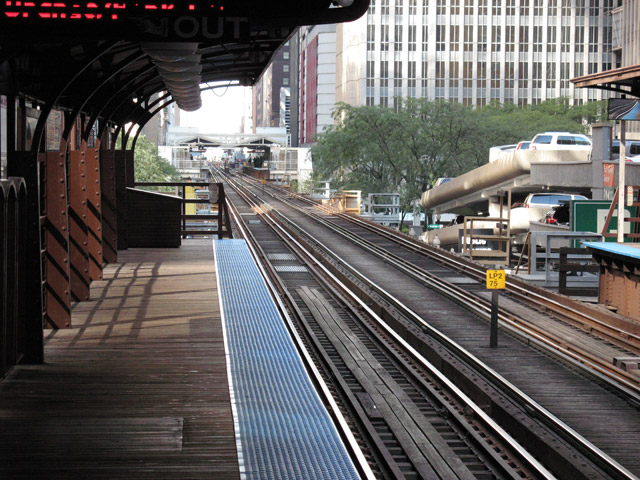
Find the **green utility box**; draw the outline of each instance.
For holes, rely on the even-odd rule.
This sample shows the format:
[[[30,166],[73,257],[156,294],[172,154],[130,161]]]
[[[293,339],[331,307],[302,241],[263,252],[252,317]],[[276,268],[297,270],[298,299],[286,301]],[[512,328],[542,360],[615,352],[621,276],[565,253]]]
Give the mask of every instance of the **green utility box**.
[[[571,202],[570,210],[571,208],[570,223],[571,231],[578,232],[587,232],[602,233],[611,203],[611,201],[605,200],[575,200]],[[617,233],[617,208],[613,213],[613,217],[610,223],[608,233]],[[625,233],[629,233],[638,226],[633,223],[625,223]],[[630,208],[625,208],[625,217],[632,217]],[[617,238],[606,238],[605,241],[615,242]],[[631,238],[625,238],[625,241],[631,241]]]

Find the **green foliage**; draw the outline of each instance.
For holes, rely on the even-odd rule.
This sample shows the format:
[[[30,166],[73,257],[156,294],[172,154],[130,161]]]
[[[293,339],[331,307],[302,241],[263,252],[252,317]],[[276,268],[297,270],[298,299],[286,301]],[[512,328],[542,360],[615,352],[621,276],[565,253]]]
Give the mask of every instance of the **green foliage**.
[[[137,139],[134,155],[134,173],[136,182],[180,182],[181,178],[177,169],[164,159],[158,155],[157,147],[142,134]],[[140,187],[146,190],[151,191],[175,193],[175,187]]]
[[[355,107],[343,103],[337,104],[334,113],[335,124],[320,135],[313,151],[315,179],[332,180],[332,188],[362,190],[364,195],[371,193],[400,193],[403,212],[411,211],[410,206],[440,177],[455,177],[487,162],[490,147],[532,139],[536,134],[545,131],[565,131],[587,133],[590,123],[598,121],[605,108],[604,102],[593,102],[571,107],[566,99],[553,100],[523,108],[510,104],[493,103],[482,108],[474,109],[455,102],[434,101],[407,98],[395,109],[376,106]]]

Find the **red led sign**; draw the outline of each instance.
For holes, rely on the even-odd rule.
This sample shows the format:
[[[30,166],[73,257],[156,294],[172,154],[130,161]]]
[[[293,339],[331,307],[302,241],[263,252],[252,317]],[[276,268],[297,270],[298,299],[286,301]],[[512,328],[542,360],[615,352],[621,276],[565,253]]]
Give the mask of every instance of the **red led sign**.
[[[99,20],[103,19],[118,20],[117,10],[123,10],[130,14],[140,13],[149,14],[156,12],[163,12],[174,11],[171,13],[186,12],[198,12],[204,15],[219,14],[226,9],[223,3],[182,3],[128,2],[124,3],[108,2],[87,2],[83,3],[73,2],[55,2],[45,1],[39,2],[16,0],[3,0],[2,16],[6,18],[27,18],[35,16],[45,19],[67,19],[72,20],[76,19]]]

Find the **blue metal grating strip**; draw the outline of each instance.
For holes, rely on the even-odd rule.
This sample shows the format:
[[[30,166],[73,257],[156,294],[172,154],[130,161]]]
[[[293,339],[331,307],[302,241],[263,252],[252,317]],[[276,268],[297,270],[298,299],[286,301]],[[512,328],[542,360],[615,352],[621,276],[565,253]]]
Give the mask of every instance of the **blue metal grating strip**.
[[[244,479],[313,480],[357,479],[358,475],[326,410],[318,397],[281,317],[249,252],[244,240],[214,240],[220,301],[223,318],[229,369],[234,399],[234,411]]]

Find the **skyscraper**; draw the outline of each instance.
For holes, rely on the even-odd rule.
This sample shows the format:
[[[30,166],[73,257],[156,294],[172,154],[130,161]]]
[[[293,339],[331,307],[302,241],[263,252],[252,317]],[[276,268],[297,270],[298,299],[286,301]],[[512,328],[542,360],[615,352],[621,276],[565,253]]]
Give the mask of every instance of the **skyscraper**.
[[[337,67],[336,100],[356,105],[378,105],[393,106],[396,97],[409,97],[451,100],[478,107],[494,101],[527,105],[558,97],[568,97],[573,104],[603,97],[602,91],[574,89],[568,79],[586,74],[611,69],[613,60],[611,41],[613,0],[372,0],[369,10],[360,20],[337,26]]]

